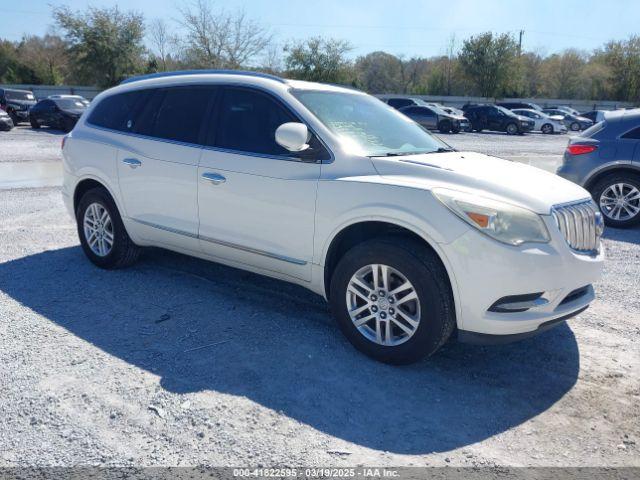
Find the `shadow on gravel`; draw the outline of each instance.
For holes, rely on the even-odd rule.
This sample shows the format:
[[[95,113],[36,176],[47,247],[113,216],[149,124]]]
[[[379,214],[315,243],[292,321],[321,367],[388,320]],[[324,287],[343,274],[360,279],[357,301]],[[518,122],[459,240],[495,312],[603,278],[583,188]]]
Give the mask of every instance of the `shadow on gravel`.
[[[0,289],[22,304],[111,355],[161,376],[161,385],[176,394],[207,390],[242,396],[332,436],[373,449],[410,454],[446,451],[481,441],[533,418],[552,406],[576,383],[579,370],[579,352],[573,333],[565,324],[530,340],[506,346],[479,347],[450,343],[432,358],[408,367],[393,367],[374,362],[356,352],[341,335],[330,316],[323,300],[302,288],[222,266],[163,251],[150,249],[136,266],[125,271],[103,271],[90,265],[78,247],[49,251],[0,264]]]
[[[606,227],[603,236],[604,239],[609,240],[634,244],[640,244],[640,225],[638,225],[633,227],[625,229],[618,229],[610,227]]]

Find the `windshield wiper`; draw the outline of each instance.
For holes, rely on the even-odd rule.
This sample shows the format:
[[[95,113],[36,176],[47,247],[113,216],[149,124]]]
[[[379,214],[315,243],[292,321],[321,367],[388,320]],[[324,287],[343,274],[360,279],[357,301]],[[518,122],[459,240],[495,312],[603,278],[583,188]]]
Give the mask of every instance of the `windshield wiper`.
[[[441,153],[452,152],[456,151],[455,149],[451,148],[440,147],[435,151],[429,153]]]

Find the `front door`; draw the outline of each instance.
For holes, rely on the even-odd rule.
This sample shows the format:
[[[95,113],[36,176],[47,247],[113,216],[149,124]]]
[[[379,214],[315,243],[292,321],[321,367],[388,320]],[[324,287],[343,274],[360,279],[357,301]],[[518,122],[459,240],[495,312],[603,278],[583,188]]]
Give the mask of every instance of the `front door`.
[[[199,235],[201,247],[205,253],[230,263],[278,273],[308,281],[311,277],[315,207],[317,184],[320,174],[320,163],[299,160],[275,142],[275,131],[281,124],[298,120],[279,100],[264,92],[249,87],[224,87],[214,113],[209,144],[203,151],[198,170]]]

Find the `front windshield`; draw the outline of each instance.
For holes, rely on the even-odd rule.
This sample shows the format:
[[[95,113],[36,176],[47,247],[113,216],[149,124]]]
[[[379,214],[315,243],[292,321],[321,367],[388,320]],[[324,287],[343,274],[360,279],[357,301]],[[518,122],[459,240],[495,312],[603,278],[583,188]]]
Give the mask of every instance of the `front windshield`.
[[[82,100],[73,98],[65,98],[63,99],[56,99],[55,102],[61,109],[82,109],[86,108],[86,104]]]
[[[29,92],[15,91],[6,90],[5,93],[7,99],[10,100],[27,101],[31,101],[35,100],[35,98],[33,94]]]
[[[329,129],[340,138],[344,146],[354,153],[367,156],[381,156],[407,154],[431,153],[451,149],[448,145],[433,136],[415,122],[376,98],[364,94],[328,91],[294,90],[290,92]]]

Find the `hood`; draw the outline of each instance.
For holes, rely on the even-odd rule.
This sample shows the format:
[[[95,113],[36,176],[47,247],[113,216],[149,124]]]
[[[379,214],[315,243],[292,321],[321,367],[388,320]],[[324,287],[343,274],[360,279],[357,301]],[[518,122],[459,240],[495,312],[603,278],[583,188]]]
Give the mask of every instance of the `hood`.
[[[429,190],[435,187],[444,187],[454,190],[463,191],[516,204],[540,214],[550,214],[551,206],[590,198],[589,193],[581,187],[556,175],[528,165],[473,152],[449,152],[398,157],[373,157],[374,165],[379,174],[394,183],[410,185]]]
[[[526,123],[533,122],[531,118],[521,115],[516,115],[519,121]]]
[[[465,116],[453,113],[448,113],[447,115],[451,118],[455,120],[462,121],[467,121],[467,119]]]
[[[84,112],[87,109],[81,108],[77,108],[75,109],[64,109],[63,112],[70,115],[75,116],[81,116]]]
[[[6,101],[8,105],[29,106],[29,107],[35,105],[37,102],[34,100],[21,100],[7,99]]]
[[[576,120],[582,122],[589,122],[593,123],[591,119],[581,116],[575,116]]]
[[[564,119],[564,117],[560,115],[550,115],[549,117],[550,119],[558,122],[562,122]]]

